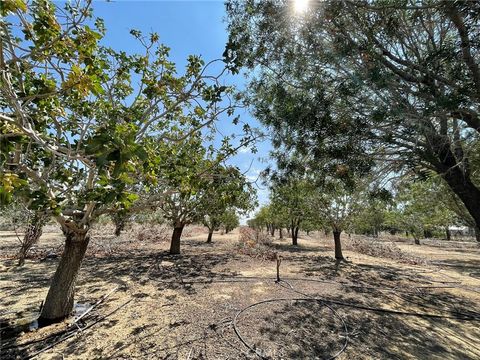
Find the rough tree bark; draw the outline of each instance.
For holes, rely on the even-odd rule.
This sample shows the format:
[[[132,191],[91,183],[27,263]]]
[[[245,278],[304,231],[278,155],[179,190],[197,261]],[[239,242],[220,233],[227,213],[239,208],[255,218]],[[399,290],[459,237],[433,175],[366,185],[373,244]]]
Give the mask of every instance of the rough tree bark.
[[[79,232],[75,232],[69,229],[62,229],[66,238],[65,245],[59,264],[53,278],[39,318],[39,324],[46,325],[60,321],[70,315],[73,309],[75,286],[76,279],[89,242],[89,237],[86,230]]]
[[[344,260],[344,259],[341,246],[341,240],[340,236],[341,234],[341,230],[335,229],[333,231],[335,250],[335,258],[338,260]]]
[[[172,234],[170,250],[170,254],[174,255],[176,254],[180,254],[180,240],[182,232],[183,232],[184,224],[180,224],[182,225],[176,225],[174,228],[173,234]]]

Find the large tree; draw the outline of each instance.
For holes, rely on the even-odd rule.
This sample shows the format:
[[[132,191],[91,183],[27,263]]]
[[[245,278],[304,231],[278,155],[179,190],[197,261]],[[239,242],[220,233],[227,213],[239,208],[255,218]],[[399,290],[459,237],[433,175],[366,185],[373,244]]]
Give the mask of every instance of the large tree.
[[[168,48],[158,42],[158,34],[143,35],[137,31],[130,32],[145,49],[142,54],[130,54],[99,46],[105,30],[100,19],[93,19],[89,1],[56,5],[49,1],[40,0],[26,3],[22,1],[7,1],[2,4],[0,59],[0,170],[0,197],[7,202],[18,195],[26,200],[30,209],[46,211],[59,223],[65,236],[65,246],[41,312],[40,320],[46,323],[62,319],[70,314],[73,306],[75,281],[89,242],[91,223],[103,213],[111,213],[132,207],[138,196],[130,190],[133,179],[142,178],[145,185],[156,180],[159,165],[167,154],[158,152],[158,143],[166,142],[181,145],[200,129],[213,123],[229,104],[221,102],[229,89],[219,83],[218,76],[209,74],[202,60],[196,56],[189,56],[185,71],[180,73],[168,58]]]
[[[478,164],[471,163],[480,132],[480,42],[480,3],[475,1],[414,1],[388,2],[381,0],[362,1],[336,0],[309,3],[309,9],[302,13],[294,13],[291,1],[227,1],[230,37],[224,56],[234,69],[243,66],[256,70],[248,92],[256,116],[273,130],[274,143],[279,149],[295,147],[312,159],[325,159],[326,170],[341,172],[364,171],[375,160],[384,161],[387,173],[414,169],[418,174],[430,169],[439,174],[463,203],[476,224],[480,226],[480,183],[471,175]]]

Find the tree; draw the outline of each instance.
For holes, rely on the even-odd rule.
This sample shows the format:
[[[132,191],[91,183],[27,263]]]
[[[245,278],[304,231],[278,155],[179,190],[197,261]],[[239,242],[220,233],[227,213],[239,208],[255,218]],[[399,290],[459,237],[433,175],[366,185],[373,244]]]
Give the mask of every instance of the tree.
[[[322,185],[316,189],[315,193],[311,194],[310,196],[314,212],[319,214],[323,221],[331,227],[333,234],[335,249],[335,257],[337,261],[344,260],[341,244],[341,233],[350,226],[357,211],[361,208],[365,198],[365,186],[359,182],[354,186],[350,186],[335,178],[328,177],[322,181]]]
[[[167,142],[180,145],[190,138],[190,134],[213,124],[219,114],[225,112],[228,105],[220,106],[224,97],[231,89],[219,84],[218,76],[208,75],[206,67],[199,57],[190,55],[184,74],[178,75],[174,64],[168,60],[168,48],[158,43],[158,34],[144,35],[137,31],[131,32],[144,48],[144,54],[130,54],[100,46],[99,42],[105,32],[101,20],[93,20],[89,1],[84,5],[77,6],[67,2],[62,10],[48,0],[31,2],[28,7],[23,1],[9,1],[1,8],[2,16],[8,15],[2,26],[2,38],[0,52],[0,120],[1,154],[0,197],[7,202],[14,196],[26,199],[30,210],[44,209],[59,223],[65,236],[65,246],[41,312],[40,322],[49,323],[62,319],[69,315],[73,307],[75,282],[89,242],[89,233],[92,222],[103,214],[131,208],[139,196],[129,191],[132,179],[141,177],[146,185],[156,179],[158,166],[168,154],[156,152],[158,143]]]
[[[228,208],[220,217],[220,222],[222,225],[224,229],[226,234],[227,234],[236,228],[240,225],[240,221],[236,211],[234,208]]]
[[[16,202],[4,206],[0,206],[2,217],[6,220],[10,227],[13,227],[17,235],[17,237],[20,243],[20,247],[17,254],[18,262],[18,266],[22,266],[25,264],[25,260],[29,252],[33,245],[37,244],[42,234],[44,226],[50,218],[43,212],[38,210],[34,211],[29,210],[22,202]],[[21,239],[18,235],[19,231],[25,233]]]
[[[164,171],[160,171],[161,176],[158,180],[158,187],[154,188],[155,193],[168,194],[160,205],[165,219],[169,221],[173,227],[173,230],[170,249],[170,254],[180,254],[180,239],[185,225],[204,220],[200,211],[199,211],[205,191],[206,187],[210,180],[211,173],[215,171],[215,166],[211,161],[206,158],[207,149],[203,146],[201,135],[197,133],[183,146],[179,147],[175,145],[166,145],[163,151],[172,153],[172,156],[160,165]]]
[[[271,213],[283,214],[283,218],[287,223],[291,233],[292,243],[294,246],[298,245],[298,235],[300,227],[303,221],[309,218],[311,214],[310,208],[311,210],[310,196],[312,189],[312,187],[307,180],[299,178],[293,178],[293,177],[286,180],[277,182],[275,179],[271,189]]]
[[[388,208],[393,205],[391,193],[384,189],[373,188],[373,189],[369,191],[363,204],[364,206],[360,209],[357,212],[354,216],[353,223],[353,228],[360,233],[371,235],[375,237],[378,237],[380,231],[384,229],[387,217]],[[371,187],[374,184],[370,184]]]
[[[230,166],[229,167],[217,166],[211,180],[202,191],[203,191],[199,212],[204,214],[203,224],[208,227],[209,231],[207,243],[211,243],[212,239],[213,231],[218,230],[225,220],[229,221],[228,217],[224,216],[230,208],[230,222],[233,216],[233,221],[238,223],[238,218],[235,211],[237,210],[247,212],[255,207],[256,199],[256,195],[253,188],[244,175],[240,173],[238,168]],[[228,226],[232,226],[231,222]]]
[[[286,147],[294,147],[314,159],[327,158],[326,170],[336,172],[335,167],[346,165],[349,172],[366,171],[373,160],[386,161],[386,172],[415,171],[418,175],[429,169],[440,175],[463,203],[478,227],[480,223],[480,184],[473,176],[473,159],[480,132],[480,66],[478,58],[480,45],[476,40],[480,35],[480,3],[473,1],[420,1],[386,2],[382,0],[363,2],[345,0],[311,2],[309,11],[301,15],[292,15],[289,1],[227,1],[229,39],[224,56],[234,70],[244,66],[257,71],[248,91],[255,115],[265,124],[272,128],[274,140]]]
[[[403,226],[414,238],[415,244],[420,245],[420,237],[431,237],[431,235],[437,228],[445,231],[448,238],[448,226],[456,222],[456,218],[455,214],[438,201],[437,195],[439,190],[438,183],[435,179],[430,179],[422,182],[419,181],[412,183],[401,184],[396,198],[398,213],[397,219]]]

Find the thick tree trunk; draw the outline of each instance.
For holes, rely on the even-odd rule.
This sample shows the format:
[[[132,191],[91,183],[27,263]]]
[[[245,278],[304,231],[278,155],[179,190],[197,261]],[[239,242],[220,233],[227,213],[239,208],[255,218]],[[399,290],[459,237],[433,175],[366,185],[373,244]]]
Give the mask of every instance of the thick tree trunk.
[[[42,214],[34,214],[29,222],[28,226],[25,233],[18,255],[18,266],[23,266],[28,252],[34,244],[36,244],[41,236],[43,231],[43,227],[46,222],[46,217]]]
[[[298,235],[299,227],[294,227],[293,229],[292,227],[291,233],[292,241],[292,245],[296,246],[297,244],[298,246]]]
[[[272,237],[275,236],[275,227],[276,226],[272,225],[271,224],[270,231]]]
[[[469,177],[463,176],[462,171],[456,165],[444,172],[442,175],[445,180],[453,191],[461,200],[476,223],[477,227],[480,227],[480,190],[472,182]]]
[[[449,241],[451,240],[451,233],[448,227],[448,225],[445,229],[446,233],[446,240]]]
[[[335,230],[333,231],[335,250],[335,258],[338,260],[344,260],[344,259],[341,246],[341,240],[340,236],[341,234],[341,230]]]
[[[184,225],[179,225],[174,228],[174,230],[172,236],[170,250],[170,254],[174,255],[176,254],[180,254],[180,241],[181,235],[183,231]]]
[[[417,235],[413,234],[414,238],[414,241],[415,245],[419,245],[421,244],[419,238],[418,239]]]
[[[282,239],[283,239],[283,229],[281,228],[279,228],[279,238]]]
[[[53,278],[39,319],[40,325],[47,325],[61,320],[70,315],[73,309],[74,299],[75,283],[83,259],[85,255],[89,240],[89,236],[85,232],[81,233],[73,232],[69,230],[63,230],[66,237],[65,247],[56,271]]]
[[[210,230],[209,231],[207,239],[207,243],[211,243],[212,242],[213,230],[208,229]]]

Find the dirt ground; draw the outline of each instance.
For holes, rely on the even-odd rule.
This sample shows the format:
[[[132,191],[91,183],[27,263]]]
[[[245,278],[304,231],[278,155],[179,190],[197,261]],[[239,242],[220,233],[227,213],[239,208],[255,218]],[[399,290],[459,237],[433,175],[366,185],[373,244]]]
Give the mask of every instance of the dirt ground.
[[[33,331],[25,331],[20,324],[29,324],[35,317],[47,292],[49,281],[55,269],[62,244],[62,234],[46,232],[24,267],[18,269],[12,257],[18,244],[14,233],[0,232],[0,319],[2,326],[1,359],[29,358],[40,352],[35,358],[45,359],[330,359],[480,359],[480,248],[473,243],[436,241],[426,241],[420,246],[413,245],[410,240],[398,240],[394,243],[403,252],[424,260],[419,266],[382,257],[373,257],[350,250],[347,237],[343,237],[349,262],[336,264],[333,258],[332,239],[316,234],[299,238],[299,247],[291,247],[289,239],[276,239],[269,248],[279,254],[282,260],[280,268],[281,282],[276,283],[276,262],[238,252],[238,230],[228,235],[215,233],[212,244],[205,243],[206,233],[188,234],[182,241],[182,256],[168,256],[168,241],[136,241],[129,232],[116,239],[111,236],[94,236],[77,282],[76,301],[89,307],[114,289],[112,293],[75,325],[72,320]]]

